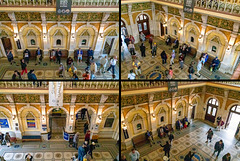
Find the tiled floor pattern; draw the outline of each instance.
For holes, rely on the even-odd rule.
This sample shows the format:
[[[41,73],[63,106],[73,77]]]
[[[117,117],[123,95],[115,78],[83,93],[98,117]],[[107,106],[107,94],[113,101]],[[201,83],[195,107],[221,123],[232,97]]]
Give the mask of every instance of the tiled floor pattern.
[[[216,132],[214,128],[214,134],[212,142],[207,144],[205,143],[206,139],[206,132],[211,127],[199,121],[194,121],[194,123],[188,128],[181,131],[182,132],[176,131],[174,134],[175,136],[170,153],[170,161],[182,161],[187,154],[190,150],[195,152],[201,159],[201,161],[221,161],[223,155],[229,152],[232,156],[232,161],[240,161],[240,148],[237,149],[235,146],[236,140],[233,136],[235,134],[228,134],[227,130],[217,131]],[[166,138],[162,139],[156,138],[155,140],[156,144],[150,148],[148,143],[141,147],[137,148],[141,156],[140,160],[155,161],[162,161],[164,154],[163,148],[159,146],[160,139],[163,145],[168,139]],[[225,145],[224,151],[221,152],[218,160],[215,160],[215,157],[211,157],[215,143],[221,139],[222,139]],[[129,155],[128,155],[130,151],[125,151],[124,153],[129,160]]]
[[[40,143],[38,142],[32,143],[34,142],[17,143],[15,148],[14,145],[10,147],[2,146],[0,148],[0,154],[2,157],[3,155],[5,160],[10,161],[14,161],[18,160],[21,161],[25,161],[24,158],[25,157],[27,153],[31,153],[34,159],[34,161],[70,161],[72,156],[74,156],[77,152],[78,151],[74,148],[70,147],[69,146],[68,142],[54,142],[50,141],[52,142],[44,142]],[[94,150],[93,155],[94,160],[99,161],[111,161],[117,156],[118,152],[118,146],[116,146],[115,141],[111,140],[112,141],[106,141],[98,143],[96,149]],[[82,141],[78,143],[80,146],[83,142]]]
[[[30,69],[34,69],[35,71],[35,73],[38,79],[71,79],[70,75],[69,74],[66,70],[67,68],[66,64],[66,60],[63,59],[62,62],[63,63],[65,67],[65,71],[64,78],[59,78],[58,72],[59,64],[55,63],[56,62],[51,62],[48,60],[43,60],[43,62],[39,65],[35,66],[35,62],[34,60],[30,60],[30,62],[27,67],[27,70],[30,71]],[[12,76],[15,70],[18,70],[20,73],[21,71],[21,67],[20,62],[18,59],[14,60],[18,63],[11,65],[10,65],[6,58],[1,58],[0,61],[0,79],[12,79]],[[74,61],[74,64],[76,64],[77,70],[77,74],[79,78],[79,79],[83,79],[82,75],[85,73],[86,64],[85,62],[81,63],[76,63],[78,62]],[[112,75],[111,72],[107,72],[103,74],[97,73],[95,74],[96,78],[94,79],[112,79]],[[115,69],[116,79],[119,79],[119,69],[118,64]],[[23,79],[27,79],[27,74],[24,75]],[[47,63],[46,67],[42,64]],[[99,61],[100,60],[96,60],[97,64]],[[99,64],[98,68],[98,70],[100,66]],[[109,64],[106,66],[109,67]]]
[[[154,80],[163,79],[165,76],[165,70],[169,69],[170,63],[170,55],[172,50],[168,49],[171,47],[165,45],[164,41],[158,37],[154,37],[154,42],[156,42],[158,47],[157,52],[157,56],[153,58],[152,58],[150,46],[148,42],[149,41],[145,42],[146,50],[146,57],[141,57],[141,53],[139,48],[140,44],[141,43],[135,44],[136,52],[136,54],[138,58],[141,63],[141,69],[142,73],[140,77],[136,78],[139,79],[156,79]],[[173,79],[188,79],[188,69],[189,65],[193,60],[195,63],[194,68],[196,73],[197,60],[189,56],[187,56],[184,62],[184,67],[182,71],[179,67],[178,58],[179,57],[178,48],[176,51],[175,63],[172,65],[173,71]],[[230,79],[231,75],[224,74],[219,71],[214,72],[210,72],[207,67],[203,67],[201,71],[200,72],[201,76],[199,77],[194,74],[192,79],[216,79],[215,77],[216,75],[220,77],[222,79]],[[127,79],[129,72],[132,68],[132,59],[130,54],[128,51],[125,43],[123,43],[125,50],[125,61],[121,63],[122,67],[121,69],[121,73],[122,79]],[[162,65],[162,60],[160,56],[160,55],[163,50],[168,54],[167,64]],[[161,79],[160,77],[161,74]]]

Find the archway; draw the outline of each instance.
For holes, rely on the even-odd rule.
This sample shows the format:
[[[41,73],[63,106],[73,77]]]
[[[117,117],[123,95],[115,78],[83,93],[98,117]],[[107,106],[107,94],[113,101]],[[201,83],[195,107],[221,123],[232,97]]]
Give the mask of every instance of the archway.
[[[121,21],[121,36],[125,36],[124,37],[128,35],[128,34],[125,22],[122,20]]]
[[[58,109],[59,108],[55,108],[50,111],[52,112],[49,112],[49,126],[50,130],[51,138],[58,139],[62,139],[63,137],[63,133],[65,130],[67,119],[67,114],[64,110],[60,108]]]
[[[114,51],[114,49],[118,48],[117,47],[116,44],[117,46],[117,42],[119,38],[118,37],[118,27],[113,25],[114,26],[109,26],[108,28],[104,30],[105,31],[103,32],[107,34],[104,34],[104,44],[102,54],[107,54],[108,56],[113,55]]]
[[[215,120],[217,112],[219,105],[218,101],[216,99],[212,98],[208,100],[206,113],[205,118],[205,120],[207,120],[213,123],[215,122]]]
[[[232,106],[229,112],[229,113],[225,126],[228,130],[228,132],[233,133],[231,134],[235,134],[236,131],[239,123],[240,123],[240,105],[236,105]]]
[[[150,34],[149,23],[149,17],[145,14],[140,14],[137,19],[137,23],[139,32],[139,35],[142,31],[144,34],[145,35],[149,35]]]

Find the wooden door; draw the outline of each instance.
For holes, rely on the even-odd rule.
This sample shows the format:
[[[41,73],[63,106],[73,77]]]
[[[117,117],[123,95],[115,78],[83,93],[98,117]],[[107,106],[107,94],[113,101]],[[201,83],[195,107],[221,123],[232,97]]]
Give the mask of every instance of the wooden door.
[[[207,120],[213,123],[215,122],[215,120],[218,108],[218,103],[216,99],[211,99],[208,101],[207,108],[205,118],[205,120]]]
[[[160,22],[161,35],[162,36],[164,36],[164,28],[162,23]]]
[[[194,119],[195,111],[195,109],[196,105],[194,105],[192,109],[191,119]]]
[[[3,37],[2,39],[1,37],[3,45],[6,52],[7,49],[12,50],[12,47],[10,38]]]
[[[149,23],[149,19],[147,15],[143,14],[139,16],[137,20],[138,27],[139,33],[139,35],[142,31],[144,34],[145,35],[149,35],[150,34]]]

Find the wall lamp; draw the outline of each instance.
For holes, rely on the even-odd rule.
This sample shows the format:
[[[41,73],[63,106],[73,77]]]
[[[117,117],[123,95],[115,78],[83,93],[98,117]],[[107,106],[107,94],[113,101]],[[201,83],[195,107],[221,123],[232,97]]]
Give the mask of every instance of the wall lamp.
[[[203,35],[201,34],[198,39],[201,40],[203,37]]]
[[[156,115],[154,113],[152,114],[153,120],[156,120]]]
[[[100,33],[100,37],[103,38],[103,33]]]
[[[232,45],[229,44],[227,48],[227,50],[230,50],[232,46]]]
[[[125,130],[127,130],[127,127],[124,121],[122,121],[122,128]]]
[[[163,27],[166,27],[167,26],[167,22],[163,22]]]

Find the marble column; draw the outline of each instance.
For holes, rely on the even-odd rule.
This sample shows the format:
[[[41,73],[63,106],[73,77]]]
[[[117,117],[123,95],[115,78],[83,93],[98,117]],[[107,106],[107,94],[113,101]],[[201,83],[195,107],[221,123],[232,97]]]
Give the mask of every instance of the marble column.
[[[198,37],[198,45],[197,54],[197,58],[199,58],[200,57],[202,52],[204,52],[206,43],[205,41],[206,37],[205,34],[207,25],[205,24],[200,26],[202,27],[201,32],[200,34],[202,35],[202,37],[200,40]]]
[[[43,33],[43,49],[44,57],[45,59],[49,59],[48,56],[49,48],[48,47],[49,43],[48,39],[49,41],[47,33],[46,24],[44,23],[45,24],[40,24],[42,25]]]
[[[103,45],[104,41],[103,43],[104,37],[103,38],[104,33],[103,32],[106,25],[106,23],[101,23],[100,26],[100,28],[97,38],[96,46],[94,52],[94,56],[96,57],[100,55],[103,51],[104,46]]]
[[[139,32],[138,28],[137,23],[135,25],[133,18],[132,13],[131,9],[132,11],[132,4],[128,4],[128,13],[130,21],[131,28],[133,37],[135,38],[135,43],[138,43],[140,41],[139,38]]]
[[[21,132],[22,127],[20,125],[20,119],[22,118],[18,117],[16,116],[18,116],[17,113],[16,108],[14,103],[10,103],[10,105],[12,113],[13,118],[12,119],[13,127],[13,131],[15,132],[17,140],[18,139],[22,139],[22,130]]]
[[[156,23],[156,18],[155,11],[156,13],[155,7],[155,3],[152,3],[151,8],[152,6],[152,23],[150,25],[150,33],[154,35],[155,37],[157,35],[157,31],[158,29]]]
[[[70,57],[74,57],[74,52],[76,45],[76,37],[75,28],[76,24],[74,23],[72,23],[71,26],[72,26],[71,29],[70,41],[69,54]]]
[[[2,39],[0,39],[0,51],[1,57],[6,57],[6,54],[2,43]]]

